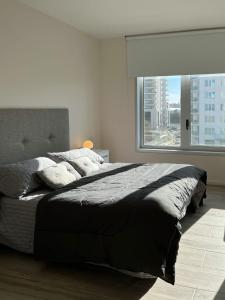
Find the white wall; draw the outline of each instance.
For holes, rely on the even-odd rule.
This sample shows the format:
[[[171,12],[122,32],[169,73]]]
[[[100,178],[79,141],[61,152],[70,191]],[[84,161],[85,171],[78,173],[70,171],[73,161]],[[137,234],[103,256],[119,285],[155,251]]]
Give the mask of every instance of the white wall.
[[[70,115],[71,146],[81,146],[82,141],[87,138],[92,138],[95,142],[96,146],[100,145],[99,100],[99,41],[89,36],[78,31],[72,27],[45,15],[13,0],[0,0],[0,107],[69,107]]]
[[[135,148],[136,144],[135,135],[135,95],[136,91],[134,79],[128,78],[127,74],[126,55],[126,45],[124,39],[109,39],[101,42],[101,92],[102,132],[102,141],[103,147],[110,149],[111,153],[111,157],[113,161],[149,162],[165,162],[188,163],[194,164],[208,170],[208,179],[210,183],[225,185],[225,157],[191,155],[177,154],[162,154],[144,153],[136,152]]]

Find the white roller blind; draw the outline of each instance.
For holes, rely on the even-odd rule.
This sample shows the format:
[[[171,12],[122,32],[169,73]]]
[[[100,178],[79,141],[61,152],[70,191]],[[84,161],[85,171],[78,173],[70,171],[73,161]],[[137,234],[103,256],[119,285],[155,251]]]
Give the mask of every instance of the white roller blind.
[[[132,77],[145,76],[181,75],[198,74],[225,73],[225,30],[209,30],[205,31],[200,31],[164,34],[141,37],[127,37],[128,76]]]

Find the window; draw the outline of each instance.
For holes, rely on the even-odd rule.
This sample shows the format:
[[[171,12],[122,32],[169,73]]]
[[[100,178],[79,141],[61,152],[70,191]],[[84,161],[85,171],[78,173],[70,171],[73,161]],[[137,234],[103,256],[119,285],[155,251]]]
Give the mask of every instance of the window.
[[[196,79],[192,81],[192,87],[191,87],[193,91],[196,90],[198,90],[199,86],[199,82],[198,79]]]
[[[192,117],[192,123],[199,123],[199,114],[194,114],[193,112]]]
[[[199,133],[199,126],[195,125],[192,125],[192,129],[191,127],[192,131],[192,135],[198,135]]]
[[[213,92],[207,92],[205,93],[205,97],[208,99],[215,99],[216,94],[215,96],[215,91],[211,91]]]
[[[215,104],[205,104],[205,111],[215,111]],[[194,112],[193,109],[192,112]]]
[[[205,135],[214,135],[215,133],[215,128],[205,128]]]
[[[214,123],[215,121],[215,116],[209,115],[205,115],[205,123]]]
[[[172,76],[144,77],[137,77],[138,99],[138,144],[140,148],[151,149],[176,149],[191,150],[224,151],[225,143],[224,131],[225,113],[225,74],[215,74],[211,75]]]
[[[192,106],[191,104],[192,108],[192,112],[194,113],[199,112],[199,106],[198,102],[192,102]]]
[[[215,87],[216,81],[215,79],[206,79],[205,82],[205,87]]]

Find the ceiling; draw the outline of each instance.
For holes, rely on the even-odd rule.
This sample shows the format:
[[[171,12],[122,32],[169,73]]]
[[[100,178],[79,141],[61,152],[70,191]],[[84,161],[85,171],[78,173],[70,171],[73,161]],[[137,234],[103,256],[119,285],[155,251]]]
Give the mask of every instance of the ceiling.
[[[221,27],[225,26],[225,0],[131,0],[17,0],[28,5],[48,15],[58,19],[66,23],[71,25],[80,30],[98,38],[107,38],[120,37],[127,35],[179,30],[183,30],[199,28]]]

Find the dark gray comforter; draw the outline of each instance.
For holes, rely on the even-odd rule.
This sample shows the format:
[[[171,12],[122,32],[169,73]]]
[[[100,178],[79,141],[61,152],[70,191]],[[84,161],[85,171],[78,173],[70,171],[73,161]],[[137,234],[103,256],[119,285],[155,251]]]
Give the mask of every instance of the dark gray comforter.
[[[196,167],[188,165],[170,164],[113,164],[110,168],[92,176],[85,177],[66,188],[50,193],[39,202],[37,210],[34,247],[34,253],[39,258],[50,260],[68,262],[90,262],[109,265],[116,268],[136,272],[143,272],[157,276],[173,284],[175,278],[174,269],[181,232],[179,221],[184,215],[200,181],[206,184],[206,172]],[[198,194],[203,198],[204,190]]]

